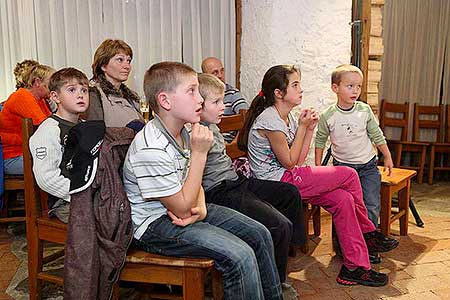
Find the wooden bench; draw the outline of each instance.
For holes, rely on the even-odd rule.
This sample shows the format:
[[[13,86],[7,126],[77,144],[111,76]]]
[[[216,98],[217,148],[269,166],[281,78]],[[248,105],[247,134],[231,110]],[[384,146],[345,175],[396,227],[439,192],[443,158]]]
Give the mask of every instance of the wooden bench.
[[[380,222],[381,232],[386,236],[390,234],[390,226],[394,221],[399,220],[400,226],[400,235],[407,236],[408,228],[409,207],[410,195],[410,181],[417,173],[417,171],[408,169],[394,168],[391,176],[388,176],[388,172],[383,172],[383,167],[379,166],[380,173],[382,174],[381,195],[381,201]],[[398,213],[392,213],[392,198],[394,193],[398,193]]]
[[[27,233],[29,299],[37,300],[42,298],[42,282],[45,281],[63,285],[63,278],[43,269],[44,264],[64,254],[63,251],[49,257],[44,257],[44,242],[50,242],[64,245],[67,237],[67,225],[56,218],[48,216],[47,205],[47,194],[37,186],[32,170],[32,158],[28,146],[29,139],[34,130],[31,119],[22,119],[22,131],[24,162],[25,194],[26,223]],[[182,295],[168,294],[150,294],[151,298],[166,299],[178,299],[191,300],[204,299],[204,290],[207,274],[212,273],[212,280],[213,298],[217,300],[223,299],[222,275],[214,269],[214,260],[205,258],[188,258],[172,257],[152,254],[141,250],[129,249],[124,267],[118,280],[139,283],[149,283],[178,285],[182,286]],[[116,285],[113,292],[113,299],[119,299],[118,286]]]

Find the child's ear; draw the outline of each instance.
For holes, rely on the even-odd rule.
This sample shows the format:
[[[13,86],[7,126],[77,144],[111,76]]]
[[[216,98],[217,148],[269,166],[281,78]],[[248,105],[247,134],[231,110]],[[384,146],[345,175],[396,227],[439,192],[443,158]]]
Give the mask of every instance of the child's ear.
[[[157,95],[157,99],[161,107],[167,111],[168,111],[171,109],[171,105],[170,101],[169,96],[166,92],[161,92]]]
[[[332,91],[336,93],[338,92],[338,85],[335,83],[333,83],[331,87]]]
[[[53,91],[51,91],[49,95],[49,98],[57,104],[60,104],[61,102],[58,96],[57,92]]]
[[[284,93],[280,90],[279,89],[275,89],[274,92],[274,96],[277,98],[282,99],[284,97]]]

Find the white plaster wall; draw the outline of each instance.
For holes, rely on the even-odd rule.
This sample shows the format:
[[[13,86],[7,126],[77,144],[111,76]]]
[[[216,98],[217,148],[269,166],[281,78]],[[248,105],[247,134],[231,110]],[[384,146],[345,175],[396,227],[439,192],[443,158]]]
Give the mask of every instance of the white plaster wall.
[[[242,0],[241,77],[241,90],[248,99],[253,99],[260,89],[263,76],[267,69],[274,65],[281,64],[296,64],[300,66],[302,73],[301,85],[304,90],[303,102],[301,107],[312,106],[321,111],[337,100],[330,88],[330,82],[331,72],[337,65],[350,62],[351,54],[351,28],[349,24],[351,18],[352,0]],[[306,164],[313,164],[313,159],[311,154]]]

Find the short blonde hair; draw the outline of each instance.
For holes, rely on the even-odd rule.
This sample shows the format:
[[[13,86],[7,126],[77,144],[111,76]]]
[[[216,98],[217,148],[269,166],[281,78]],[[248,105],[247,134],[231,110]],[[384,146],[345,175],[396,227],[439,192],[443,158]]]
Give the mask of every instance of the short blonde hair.
[[[188,65],[178,62],[166,62],[168,61],[154,64],[147,70],[144,76],[143,86],[145,97],[148,102],[150,107],[155,113],[159,112],[159,107],[157,97],[162,92],[173,92],[179,86],[186,75],[197,75],[197,73]]]
[[[46,65],[38,64],[24,72],[22,76],[23,82],[25,88],[31,88],[33,84],[36,79],[41,79],[39,80],[43,81],[48,78],[54,73],[54,69],[51,67]]]
[[[103,66],[107,65],[112,57],[113,57],[121,51],[122,51],[127,55],[133,58],[133,53],[131,47],[127,43],[122,40],[105,39],[96,50],[92,66],[93,78],[96,79],[101,75],[104,75],[104,71],[102,69]]]
[[[198,75],[199,86],[199,90],[200,94],[205,101],[214,93],[219,93],[223,94],[225,90],[225,84],[219,79],[215,76],[210,74],[204,73],[202,73]]]
[[[332,73],[331,79],[331,83],[339,85],[341,81],[342,76],[347,73],[356,73],[360,75],[362,79],[363,78],[363,74],[361,70],[357,67],[353,65],[349,64],[342,64],[335,68]]]
[[[34,60],[27,59],[20,62],[18,62],[15,67],[13,72],[15,77],[16,85],[16,89],[27,87],[24,81],[24,75],[28,72],[34,67],[40,64],[38,62]]]

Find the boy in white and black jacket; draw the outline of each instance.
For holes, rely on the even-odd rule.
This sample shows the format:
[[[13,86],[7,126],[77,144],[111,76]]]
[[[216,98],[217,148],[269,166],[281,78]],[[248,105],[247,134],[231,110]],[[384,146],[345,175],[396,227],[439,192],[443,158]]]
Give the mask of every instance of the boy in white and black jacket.
[[[46,119],[41,124],[30,139],[29,145],[31,154],[33,158],[33,171],[36,181],[40,188],[49,194],[49,206],[51,210],[49,213],[53,214],[66,224],[68,222],[70,197],[69,193],[70,187],[70,180],[61,167],[65,144],[69,130],[80,121],[80,114],[86,111],[89,105],[88,80],[87,76],[82,72],[74,68],[63,68],[52,75],[49,82],[50,97],[58,106],[56,113]]]

